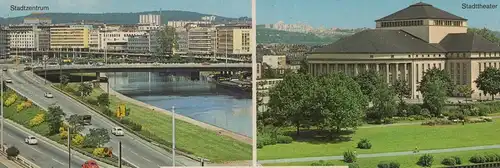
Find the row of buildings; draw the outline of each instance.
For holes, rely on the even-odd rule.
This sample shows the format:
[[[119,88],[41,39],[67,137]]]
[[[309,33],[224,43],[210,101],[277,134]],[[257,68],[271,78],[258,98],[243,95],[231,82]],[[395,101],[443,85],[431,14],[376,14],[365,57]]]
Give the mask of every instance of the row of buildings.
[[[231,57],[246,57],[250,60],[252,51],[251,47],[251,24],[245,24],[235,25],[213,24],[215,18],[206,16],[199,21],[170,21],[166,24],[161,23],[160,15],[150,15],[140,15],[138,24],[128,25],[117,25],[98,23],[52,24],[49,18],[25,18],[23,24],[5,26],[0,28],[0,56],[4,57],[10,54],[20,51],[46,51],[51,50],[74,51],[98,51],[121,52],[144,53],[155,53],[159,46],[159,34],[166,25],[176,29],[178,40],[178,48],[174,52],[179,54],[202,55],[228,55]]]

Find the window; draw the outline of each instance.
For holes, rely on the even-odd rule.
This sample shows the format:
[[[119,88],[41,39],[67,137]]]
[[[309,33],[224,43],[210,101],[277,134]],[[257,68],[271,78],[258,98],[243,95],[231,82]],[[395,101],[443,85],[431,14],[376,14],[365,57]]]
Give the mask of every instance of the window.
[[[391,55],[391,58],[394,58],[394,55]]]
[[[374,58],[374,56],[372,55],[370,55],[370,58]]]

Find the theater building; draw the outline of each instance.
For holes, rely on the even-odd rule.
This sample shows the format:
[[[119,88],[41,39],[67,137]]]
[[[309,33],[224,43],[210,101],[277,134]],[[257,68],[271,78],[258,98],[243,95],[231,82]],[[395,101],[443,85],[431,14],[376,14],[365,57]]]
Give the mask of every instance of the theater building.
[[[368,70],[376,70],[385,78],[388,83],[393,83],[398,79],[405,79],[411,88],[411,99],[421,99],[422,95],[416,90],[426,70],[433,68],[445,69],[450,75],[453,82],[457,85],[466,85],[474,89],[473,99],[485,99],[489,97],[480,92],[474,82],[482,71],[488,67],[500,68],[500,46],[476,34],[467,32],[467,19],[452,14],[425,3],[416,3],[406,8],[375,21],[376,28],[360,32],[315,50],[308,55],[309,70],[312,74],[317,75],[335,72],[342,72],[354,76]]]

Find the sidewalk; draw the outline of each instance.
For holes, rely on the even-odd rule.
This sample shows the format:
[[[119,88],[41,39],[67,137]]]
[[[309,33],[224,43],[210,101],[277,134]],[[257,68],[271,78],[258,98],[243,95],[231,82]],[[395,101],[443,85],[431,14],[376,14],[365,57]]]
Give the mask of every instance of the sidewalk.
[[[217,132],[221,135],[227,136],[237,140],[248,144],[252,144],[253,143],[252,138],[223,129],[212,125],[201,122],[185,116],[179,115],[177,115],[176,118],[177,119],[190,123],[197,126],[211,130]],[[119,99],[132,103],[136,105],[151,109],[156,112],[161,112],[166,114],[171,115],[171,112],[167,110],[153,106],[126,96],[119,93],[110,88],[109,90],[109,94],[115,96]],[[100,87],[105,91],[107,90],[107,84],[105,83],[100,83]]]
[[[0,157],[0,168],[22,168],[22,167],[16,164],[12,161],[7,159],[8,158],[2,157]]]

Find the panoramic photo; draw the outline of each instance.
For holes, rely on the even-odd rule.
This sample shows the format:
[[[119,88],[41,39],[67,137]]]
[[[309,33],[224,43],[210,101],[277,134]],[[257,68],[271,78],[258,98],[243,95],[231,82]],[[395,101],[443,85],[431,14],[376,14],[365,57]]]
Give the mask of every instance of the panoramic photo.
[[[499,167],[500,149],[499,143],[500,117],[500,24],[495,17],[499,14],[498,1],[488,0],[459,1],[447,0],[354,0],[320,1],[313,3],[301,0],[257,0],[256,48],[257,60],[257,146],[258,164],[266,166],[345,166],[351,168],[372,168],[463,167],[474,165],[481,167]]]
[[[157,0],[147,1],[117,0],[105,1],[7,0],[0,2],[4,9],[0,11],[0,38],[1,98],[0,167],[25,167],[48,168],[72,167],[95,168],[102,167],[155,168],[177,166],[252,166],[252,64],[253,40],[251,21],[251,0],[175,0],[165,1]]]

